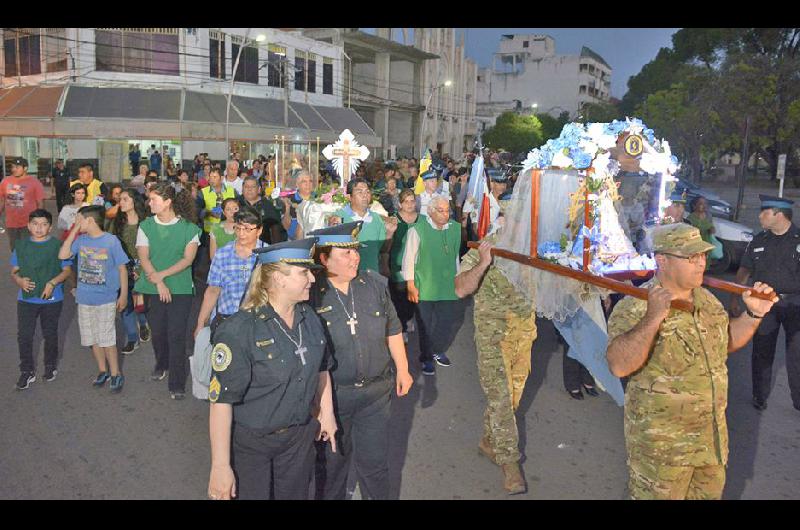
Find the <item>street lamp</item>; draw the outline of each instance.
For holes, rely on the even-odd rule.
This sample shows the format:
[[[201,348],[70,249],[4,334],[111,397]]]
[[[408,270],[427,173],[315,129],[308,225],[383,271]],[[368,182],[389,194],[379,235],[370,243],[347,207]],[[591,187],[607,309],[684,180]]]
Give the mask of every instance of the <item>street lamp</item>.
[[[432,87],[429,95],[428,99],[424,108],[423,118],[420,130],[420,158],[422,155],[422,151],[424,147],[423,142],[425,131],[425,125],[427,117],[428,106],[429,106],[435,91],[443,87],[449,87],[453,84],[451,80],[447,80],[442,83],[436,86]]]

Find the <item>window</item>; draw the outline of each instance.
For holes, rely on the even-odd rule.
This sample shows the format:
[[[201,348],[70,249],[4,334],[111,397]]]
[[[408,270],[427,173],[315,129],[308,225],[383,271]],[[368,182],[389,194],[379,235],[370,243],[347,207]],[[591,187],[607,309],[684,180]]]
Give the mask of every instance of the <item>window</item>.
[[[96,59],[96,70],[103,71],[171,75],[177,76],[180,72],[178,54],[179,39],[177,28],[137,28],[131,29],[109,28],[95,29]]]
[[[333,94],[333,59],[325,57],[323,60],[323,94]]]
[[[580,64],[579,71],[582,72],[586,72],[588,69],[588,64]]]
[[[244,45],[234,77],[235,81],[258,84],[258,49],[251,42]],[[242,39],[232,35],[231,58],[234,64],[240,49]],[[236,65],[232,64],[232,69]]]
[[[40,42],[39,28],[4,28],[5,77],[41,74]]]
[[[307,91],[312,93],[316,93],[316,55],[310,52],[308,53],[307,70]]]
[[[45,62],[45,72],[57,72],[67,70],[67,42],[65,36],[65,28],[45,28],[44,48]]]
[[[586,94],[586,89],[588,88],[584,85],[581,85],[579,88],[579,94]]]
[[[529,41],[525,40],[527,41],[523,41],[523,48],[529,48]]]
[[[285,47],[273,44],[270,44],[268,48],[268,86],[283,88],[284,86],[286,51]]]
[[[296,90],[304,91],[305,87],[305,80],[306,58],[306,52],[297,50],[295,52],[295,74],[294,78],[295,82],[294,86]]]
[[[478,75],[477,77],[477,81],[480,82],[482,82],[482,76]]]
[[[214,30],[209,30],[209,55],[210,77],[221,79],[226,79],[226,67],[225,44],[225,34]]]

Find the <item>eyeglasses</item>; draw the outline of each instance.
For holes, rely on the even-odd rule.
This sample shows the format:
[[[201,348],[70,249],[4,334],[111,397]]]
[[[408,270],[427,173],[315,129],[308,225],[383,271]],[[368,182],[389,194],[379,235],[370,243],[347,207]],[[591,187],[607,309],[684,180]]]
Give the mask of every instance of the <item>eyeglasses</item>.
[[[252,227],[236,224],[233,228],[235,232],[242,231],[247,232],[245,233],[250,233],[259,229],[260,228],[256,226]]]
[[[669,253],[661,253],[663,254],[685,260],[694,265],[706,262],[707,256],[705,252],[700,252],[702,253],[697,253],[687,257]]]

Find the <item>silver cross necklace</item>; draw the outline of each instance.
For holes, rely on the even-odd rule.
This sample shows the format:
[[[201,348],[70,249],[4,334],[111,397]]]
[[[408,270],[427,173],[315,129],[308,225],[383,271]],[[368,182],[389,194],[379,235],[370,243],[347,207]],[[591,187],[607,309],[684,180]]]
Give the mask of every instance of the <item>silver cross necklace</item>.
[[[276,316],[275,321],[281,330],[284,334],[296,347],[295,353],[301,360],[302,365],[306,364],[305,356],[303,355],[307,352],[307,348],[303,346],[302,329],[302,323],[299,324],[299,343],[294,340],[290,335],[284,328],[280,322],[280,318]]]
[[[355,326],[358,323],[355,309],[354,300],[354,295],[352,292],[352,287],[350,284],[349,286],[348,296],[352,296],[351,300],[351,304],[352,314],[348,312],[344,303],[343,303],[338,291],[335,287],[333,289],[343,309],[349,320],[345,324],[350,327],[351,335],[356,335]]]

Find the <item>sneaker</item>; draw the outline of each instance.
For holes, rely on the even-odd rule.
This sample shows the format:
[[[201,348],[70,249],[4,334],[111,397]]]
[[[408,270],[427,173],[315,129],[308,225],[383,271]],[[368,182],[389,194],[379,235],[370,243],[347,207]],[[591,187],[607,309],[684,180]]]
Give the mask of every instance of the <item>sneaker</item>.
[[[129,341],[121,350],[122,355],[128,355],[132,353],[137,349],[139,345],[138,342]]]
[[[92,383],[94,387],[102,387],[111,377],[108,372],[100,372]]]
[[[184,392],[170,392],[170,395],[171,399],[176,400],[182,400],[186,397]]]
[[[433,355],[435,362],[441,366],[446,367],[447,367],[451,366],[451,362],[448,357],[444,354],[435,354]]]
[[[764,400],[754,397],[752,401],[753,405],[757,410],[762,411],[766,410],[767,408],[767,404],[766,400]]]
[[[36,378],[34,372],[22,372],[16,384],[16,390],[23,390],[29,388],[31,382],[35,382]]]
[[[58,373],[57,369],[53,368],[47,368],[44,375],[44,380],[48,382],[51,382],[55,380]]]
[[[122,390],[124,383],[124,376],[121,374],[110,377],[111,381],[110,386],[111,393],[118,393]]]
[[[146,326],[141,327],[139,332],[140,336],[140,341],[143,342],[149,342],[151,337],[151,331],[149,327],[150,326],[144,325]]]
[[[160,381],[164,379],[167,375],[167,370],[160,370],[156,368],[157,369],[154,369],[151,375],[151,380],[154,381]]]
[[[436,375],[435,374],[435,367],[433,361],[426,361],[422,363],[422,371],[423,375],[430,376]]]

